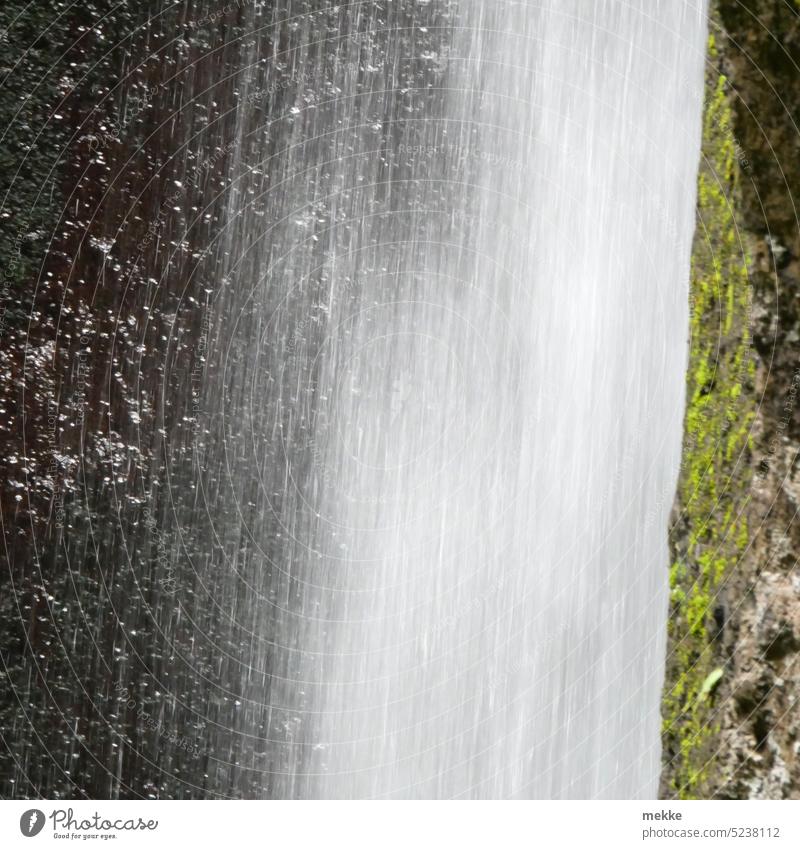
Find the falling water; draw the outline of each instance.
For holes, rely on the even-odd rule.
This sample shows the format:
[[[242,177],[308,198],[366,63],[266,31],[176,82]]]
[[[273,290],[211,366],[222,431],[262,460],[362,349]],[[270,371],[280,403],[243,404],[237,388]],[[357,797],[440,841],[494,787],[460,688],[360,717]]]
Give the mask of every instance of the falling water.
[[[133,221],[148,219],[136,205],[104,247],[103,275],[144,250],[132,326],[151,323],[164,357],[142,379],[162,374],[150,410],[131,415],[125,394],[111,404],[105,449],[114,474],[99,469],[85,505],[42,584],[60,606],[69,663],[38,669],[57,686],[60,716],[41,752],[15,755],[16,775],[73,796],[76,784],[97,795],[328,797],[655,797],[660,767],[660,705],[667,615],[667,523],[679,466],[687,344],[689,255],[693,229],[706,19],[705,0],[405,0],[240,2],[226,18],[223,50],[213,4],[198,0],[183,5],[175,75],[169,65],[160,136],[171,157],[153,157],[174,221],[159,207],[152,240],[135,242]],[[55,715],[18,662],[41,715]],[[135,424],[138,456],[120,442]],[[192,39],[204,58],[196,64],[184,52]],[[179,169],[167,187],[165,161]],[[190,359],[179,346],[198,338]]]
[[[239,152],[249,172],[231,203],[239,215],[228,242],[241,310],[226,336],[242,353],[220,371],[218,393],[238,501],[255,509],[242,522],[261,554],[248,550],[240,574],[254,629],[250,665],[269,674],[268,686],[257,675],[246,693],[251,726],[268,726],[268,792],[281,797],[653,797],[659,773],[659,703],[665,652],[667,572],[666,527],[679,463],[686,355],[687,283],[699,136],[705,8],[688,0],[635,4],[616,1],[434,2],[397,12],[391,3],[360,3],[326,16],[300,13],[291,3],[273,21],[267,65],[288,67],[294,83],[271,118],[283,144],[270,160],[244,130]]]

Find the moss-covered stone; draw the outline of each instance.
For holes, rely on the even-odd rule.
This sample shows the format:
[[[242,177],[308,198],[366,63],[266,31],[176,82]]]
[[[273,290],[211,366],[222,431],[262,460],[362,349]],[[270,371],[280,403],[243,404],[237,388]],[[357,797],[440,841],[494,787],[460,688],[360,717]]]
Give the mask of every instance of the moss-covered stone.
[[[796,200],[800,193],[800,87],[800,17],[795,4],[765,0],[718,0],[712,17],[707,100],[699,199],[699,223],[691,276],[694,305],[684,468],[671,537],[673,552],[670,646],[664,702],[664,764],[662,792],[666,796],[730,798],[800,798],[800,750],[795,722],[800,693],[800,588],[796,571],[800,546],[800,490],[797,474],[800,451],[800,370],[796,347],[800,336],[800,240]],[[703,693],[703,682],[718,667],[724,674],[711,691]]]
[[[753,372],[748,325],[750,290],[746,253],[736,229],[741,157],[732,128],[731,96],[726,77],[718,69],[716,45],[713,36],[709,42],[710,69],[707,75],[701,163],[698,180],[698,222],[691,267],[691,339],[687,387],[684,452],[674,539],[675,558],[670,571],[671,602],[668,671],[664,702],[664,735],[667,793],[682,798],[702,797],[712,764],[716,726],[711,714],[712,689],[705,684],[721,666],[716,639],[722,588],[748,544],[746,505],[750,470],[748,435],[753,416]]]

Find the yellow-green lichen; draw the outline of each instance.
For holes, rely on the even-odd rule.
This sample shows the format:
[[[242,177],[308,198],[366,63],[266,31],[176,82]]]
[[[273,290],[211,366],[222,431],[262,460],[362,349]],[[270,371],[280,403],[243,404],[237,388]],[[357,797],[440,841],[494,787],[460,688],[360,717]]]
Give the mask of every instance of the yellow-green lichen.
[[[663,703],[664,770],[671,797],[698,798],[707,793],[707,780],[714,765],[717,728],[708,680],[723,678],[715,638],[714,612],[721,590],[748,544],[748,530],[745,516],[749,486],[749,431],[753,416],[752,395],[753,365],[750,355],[749,317],[750,295],[747,261],[736,226],[740,149],[733,132],[731,101],[725,77],[714,71],[707,76],[701,163],[698,179],[698,223],[692,259],[690,290],[692,309],[683,460],[678,496],[680,517],[673,533],[674,560],[670,573],[671,601],[667,674]],[[709,64],[716,65],[717,49],[712,36],[709,42]]]

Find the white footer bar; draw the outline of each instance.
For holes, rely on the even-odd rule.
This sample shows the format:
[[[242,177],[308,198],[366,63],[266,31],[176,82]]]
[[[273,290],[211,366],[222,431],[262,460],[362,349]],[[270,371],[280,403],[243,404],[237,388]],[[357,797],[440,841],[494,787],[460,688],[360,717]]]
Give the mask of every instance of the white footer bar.
[[[577,847],[581,849],[687,847],[799,849],[800,845],[800,801],[689,802],[673,803],[641,802],[418,802],[132,801],[34,801],[0,801],[0,846],[35,846],[42,843],[156,847],[290,847],[321,849],[342,846],[351,849],[425,849],[429,847],[501,849],[521,847]]]

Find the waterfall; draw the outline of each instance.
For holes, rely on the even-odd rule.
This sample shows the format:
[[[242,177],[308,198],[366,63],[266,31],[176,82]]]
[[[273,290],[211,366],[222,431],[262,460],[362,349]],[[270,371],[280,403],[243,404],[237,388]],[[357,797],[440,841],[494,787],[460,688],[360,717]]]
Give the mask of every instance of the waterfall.
[[[239,134],[242,174],[227,242],[233,257],[225,276],[238,282],[223,311],[230,317],[219,375],[207,391],[220,399],[234,497],[243,505],[227,567],[246,590],[239,611],[252,629],[242,729],[259,728],[263,737],[249,763],[271,795],[329,797],[655,797],[667,608],[667,523],[679,465],[686,362],[688,275],[698,151],[706,9],[703,3],[560,0],[366,3],[307,12],[305,3],[278,4],[250,48],[244,111],[260,98],[267,121]]]
[[[660,768],[660,713],[667,612],[667,525],[680,459],[688,317],[688,277],[699,141],[706,8],[689,0],[630,3],[619,0],[420,0],[414,4],[367,2],[309,12],[305,3],[275,4],[266,22],[256,9],[237,124],[237,173],[225,239],[227,294],[219,298],[218,368],[208,387],[238,517],[220,530],[234,613],[251,634],[242,665],[241,734],[257,738],[242,766],[276,797],[654,797]]]
[[[9,444],[9,465],[26,458],[8,491],[16,528],[4,588],[3,793],[58,798],[485,798],[652,797],[657,794],[668,591],[667,528],[680,460],[687,348],[689,256],[693,230],[707,12],[705,0],[289,0],[187,0],[151,10],[120,3],[91,47],[80,36],[62,57],[64,68],[94,67],[55,115],[65,126],[63,213],[8,363],[19,371],[26,427]],[[60,87],[79,72],[51,70]],[[58,328],[43,319],[61,302]]]
[[[653,798],[658,792],[668,599],[668,522],[680,466],[689,319],[688,293],[706,41],[707,0],[319,0],[173,0],[72,12],[29,9],[8,26],[14,47],[41,25],[14,109],[24,152],[49,151],[25,168],[43,173],[37,187],[18,169],[9,195],[36,196],[34,216],[21,215],[13,251],[23,291],[22,245],[49,244],[27,306],[3,307],[9,468],[3,655],[6,698],[0,701],[5,796],[56,798]],[[53,55],[49,89],[33,85]],[[57,125],[40,138],[35,124],[47,114]]]

